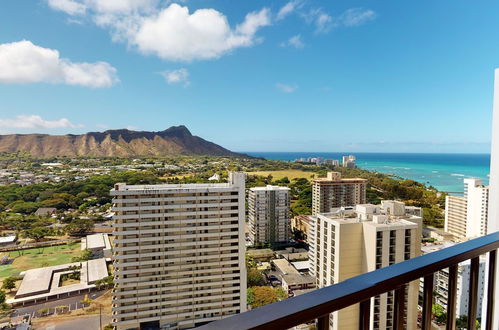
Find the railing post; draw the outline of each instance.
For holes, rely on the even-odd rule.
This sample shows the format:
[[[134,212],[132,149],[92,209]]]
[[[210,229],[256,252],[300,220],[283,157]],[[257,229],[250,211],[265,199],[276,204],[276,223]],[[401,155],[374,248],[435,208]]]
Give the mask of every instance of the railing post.
[[[493,250],[489,252],[488,284],[487,301],[486,320],[486,326],[485,330],[492,330],[494,315],[494,309],[495,287],[496,270],[497,256],[497,250]]]
[[[432,305],[433,301],[434,274],[431,274],[424,277],[424,286],[423,301],[422,324],[422,330],[431,330]]]
[[[476,330],[477,303],[478,297],[477,298],[478,292],[478,286],[480,257],[476,257],[472,259],[471,258],[470,275],[469,287],[468,314],[468,325],[467,330]]]
[[[326,314],[317,319],[317,330],[328,330],[329,328],[329,320],[330,314]]]
[[[405,313],[405,305],[406,291],[407,285],[402,285],[395,290],[394,313],[394,329],[398,330],[402,330],[406,327],[404,327]]]
[[[449,267],[448,289],[447,304],[447,319],[446,330],[455,330],[456,326],[456,297],[457,295],[458,265],[454,265]]]
[[[359,312],[359,330],[369,330],[370,328],[370,312],[371,312],[370,308],[371,304],[371,300],[370,298],[361,302],[360,301]]]

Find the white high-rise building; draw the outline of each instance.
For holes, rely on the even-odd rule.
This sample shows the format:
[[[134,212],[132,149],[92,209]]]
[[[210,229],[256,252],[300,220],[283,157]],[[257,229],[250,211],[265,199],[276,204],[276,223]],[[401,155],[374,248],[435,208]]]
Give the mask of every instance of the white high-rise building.
[[[456,295],[456,311],[457,317],[468,314],[469,292],[470,271],[471,265],[470,259],[458,264],[457,272]],[[448,293],[449,271],[448,267],[436,272],[434,278],[435,290],[435,302],[447,310],[448,298]],[[480,313],[483,305],[484,295],[484,288],[486,269],[486,256],[480,257],[478,284],[478,295],[477,308]],[[454,245],[456,244],[449,242],[445,244],[433,244],[422,247],[422,250],[424,254],[435,252]],[[421,295],[423,294],[421,286]]]
[[[446,196],[445,221],[445,231],[451,233],[460,238],[472,237],[476,237],[485,235],[487,231],[488,203],[489,193],[489,187],[483,185],[481,180],[476,178],[468,178],[464,180],[464,197],[454,196]]]
[[[193,327],[228,316],[246,311],[246,285],[244,221],[245,209],[245,173],[229,173],[229,183],[197,184],[135,185],[117,184],[110,192],[113,197],[115,247],[113,253],[115,288],[113,292],[113,324],[119,329],[165,327],[169,329],[179,329]]]
[[[250,239],[253,244],[264,243],[268,243],[285,242],[289,240],[290,234],[290,189],[286,187],[268,185],[265,187],[255,187],[250,189],[248,195],[248,213],[250,232]]]
[[[356,164],[356,158],[354,155],[351,155],[347,156],[343,156],[342,159],[342,166],[345,167],[351,168],[355,168]]]
[[[493,233],[499,231],[499,69],[495,70],[494,90],[493,113],[492,133],[491,150],[491,158],[489,184],[489,202],[487,228],[487,233]],[[499,276],[496,276],[495,291],[494,320],[491,329],[499,329],[499,303],[496,302],[499,301]],[[484,313],[482,316],[482,324],[486,320]],[[481,328],[484,328],[484,323]]]
[[[309,255],[310,265],[310,274],[316,277],[317,288],[322,288],[364,273],[415,257],[420,254],[420,248],[422,224],[422,217],[414,214],[422,214],[413,208],[406,211],[404,203],[393,201],[383,201],[381,205],[364,204],[358,205],[354,208],[339,208],[330,213],[318,214],[312,218],[308,241],[310,245]],[[371,305],[370,329],[393,329],[394,305],[394,292],[390,292],[372,298]],[[330,323],[332,329],[337,330],[358,328],[359,314],[359,305],[357,304],[331,314]],[[408,284],[406,311],[406,329],[416,329],[417,313],[418,281]]]

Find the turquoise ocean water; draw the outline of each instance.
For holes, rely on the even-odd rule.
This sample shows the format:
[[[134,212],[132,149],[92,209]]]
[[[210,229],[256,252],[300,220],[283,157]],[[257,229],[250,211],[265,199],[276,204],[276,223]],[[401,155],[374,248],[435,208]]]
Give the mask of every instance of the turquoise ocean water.
[[[485,184],[488,184],[488,179],[490,159],[490,155],[486,154],[432,154],[410,153],[353,153],[357,158],[357,166],[364,169],[376,171],[383,173],[392,174],[436,187],[437,189],[459,195],[463,193],[463,179],[471,177],[481,178]],[[293,161],[298,158],[305,157],[322,157],[328,159],[337,159],[341,161],[341,157],[348,153],[281,152],[245,152],[252,156],[275,160]]]

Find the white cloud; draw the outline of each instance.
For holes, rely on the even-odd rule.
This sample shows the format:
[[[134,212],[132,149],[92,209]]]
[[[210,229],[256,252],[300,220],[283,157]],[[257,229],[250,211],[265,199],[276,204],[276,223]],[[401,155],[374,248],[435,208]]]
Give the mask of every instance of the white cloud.
[[[60,58],[58,50],[45,48],[33,44],[31,41],[24,40],[17,42],[0,44],[0,83],[37,83],[41,82],[58,83],[96,88],[109,87],[118,81],[116,73],[116,69],[106,62],[87,63],[83,62],[72,62],[68,59]]]
[[[74,128],[83,127],[83,125],[78,125],[71,123],[67,118],[61,118],[57,120],[52,121],[48,120],[44,120],[41,116],[37,115],[19,115],[12,119],[0,119],[0,128],[5,128],[9,129],[13,128],[20,129],[44,129],[67,128]]]
[[[277,20],[281,20],[288,16],[288,15],[292,13],[303,5],[303,1],[299,0],[294,0],[285,4],[279,11],[276,17]]]
[[[294,47],[298,49],[300,49],[304,48],[305,45],[301,39],[301,35],[299,34],[289,38],[286,42],[282,43],[281,46],[289,46]]]
[[[249,13],[243,22],[234,29],[230,27],[225,16],[221,13],[213,9],[200,9],[190,14],[188,8],[174,3],[161,11],[156,15],[144,18],[140,23],[137,31],[127,31],[128,42],[144,54],[152,54],[164,59],[174,61],[187,61],[218,58],[236,48],[251,46],[259,40],[254,36],[260,27],[270,25],[270,15],[268,9],[263,9],[258,12]]]
[[[298,87],[296,84],[292,84],[292,85],[280,83],[276,83],[275,87],[281,91],[281,92],[288,93],[292,93],[296,91]]]
[[[345,11],[340,17],[340,19],[343,25],[348,27],[359,26],[367,22],[375,19],[377,15],[373,10],[371,10],[360,8],[353,8]]]
[[[56,10],[64,12],[70,15],[81,15],[85,14],[87,8],[84,4],[77,1],[71,0],[48,0],[48,5],[52,8]]]
[[[152,12],[160,2],[157,0],[47,0],[48,5],[53,9],[64,12],[70,15],[83,15],[88,9],[98,14],[124,14],[146,12]]]
[[[183,86],[186,87],[190,84],[190,81],[188,80],[189,74],[188,70],[184,68],[180,68],[182,69],[173,70],[169,70],[161,72],[160,73],[165,79],[166,80],[168,84],[172,84],[183,83]]]
[[[310,11],[309,15],[310,19],[313,23],[315,26],[315,33],[321,34],[322,33],[326,33],[328,32],[333,28],[334,24],[333,17],[330,15],[326,13],[321,9],[315,9]]]
[[[308,13],[301,15],[307,22],[315,26],[315,33],[322,34],[329,32],[333,28],[342,26],[347,27],[353,27],[361,25],[376,18],[376,13],[372,10],[360,8],[352,8],[347,10],[337,17],[334,17],[324,11],[320,8],[310,9]]]
[[[247,14],[243,22],[233,28],[229,25],[227,17],[214,9],[199,9],[190,14],[188,7],[173,3],[164,8],[159,9],[159,0],[65,0],[80,4],[85,7],[88,15],[99,26],[109,29],[112,37],[113,41],[125,42],[143,54],[154,55],[170,61],[187,61],[213,59],[218,58],[238,48],[251,46],[262,40],[255,35],[261,28],[271,24],[270,11],[266,8]],[[60,7],[55,7],[49,0],[49,6],[58,10],[64,10]],[[65,10],[70,16],[73,11]]]

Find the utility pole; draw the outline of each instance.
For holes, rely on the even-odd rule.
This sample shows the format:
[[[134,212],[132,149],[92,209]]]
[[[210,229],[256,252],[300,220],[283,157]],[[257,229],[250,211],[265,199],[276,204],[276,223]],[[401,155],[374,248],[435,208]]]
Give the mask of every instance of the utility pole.
[[[99,330],[102,330],[102,305],[99,304]]]

